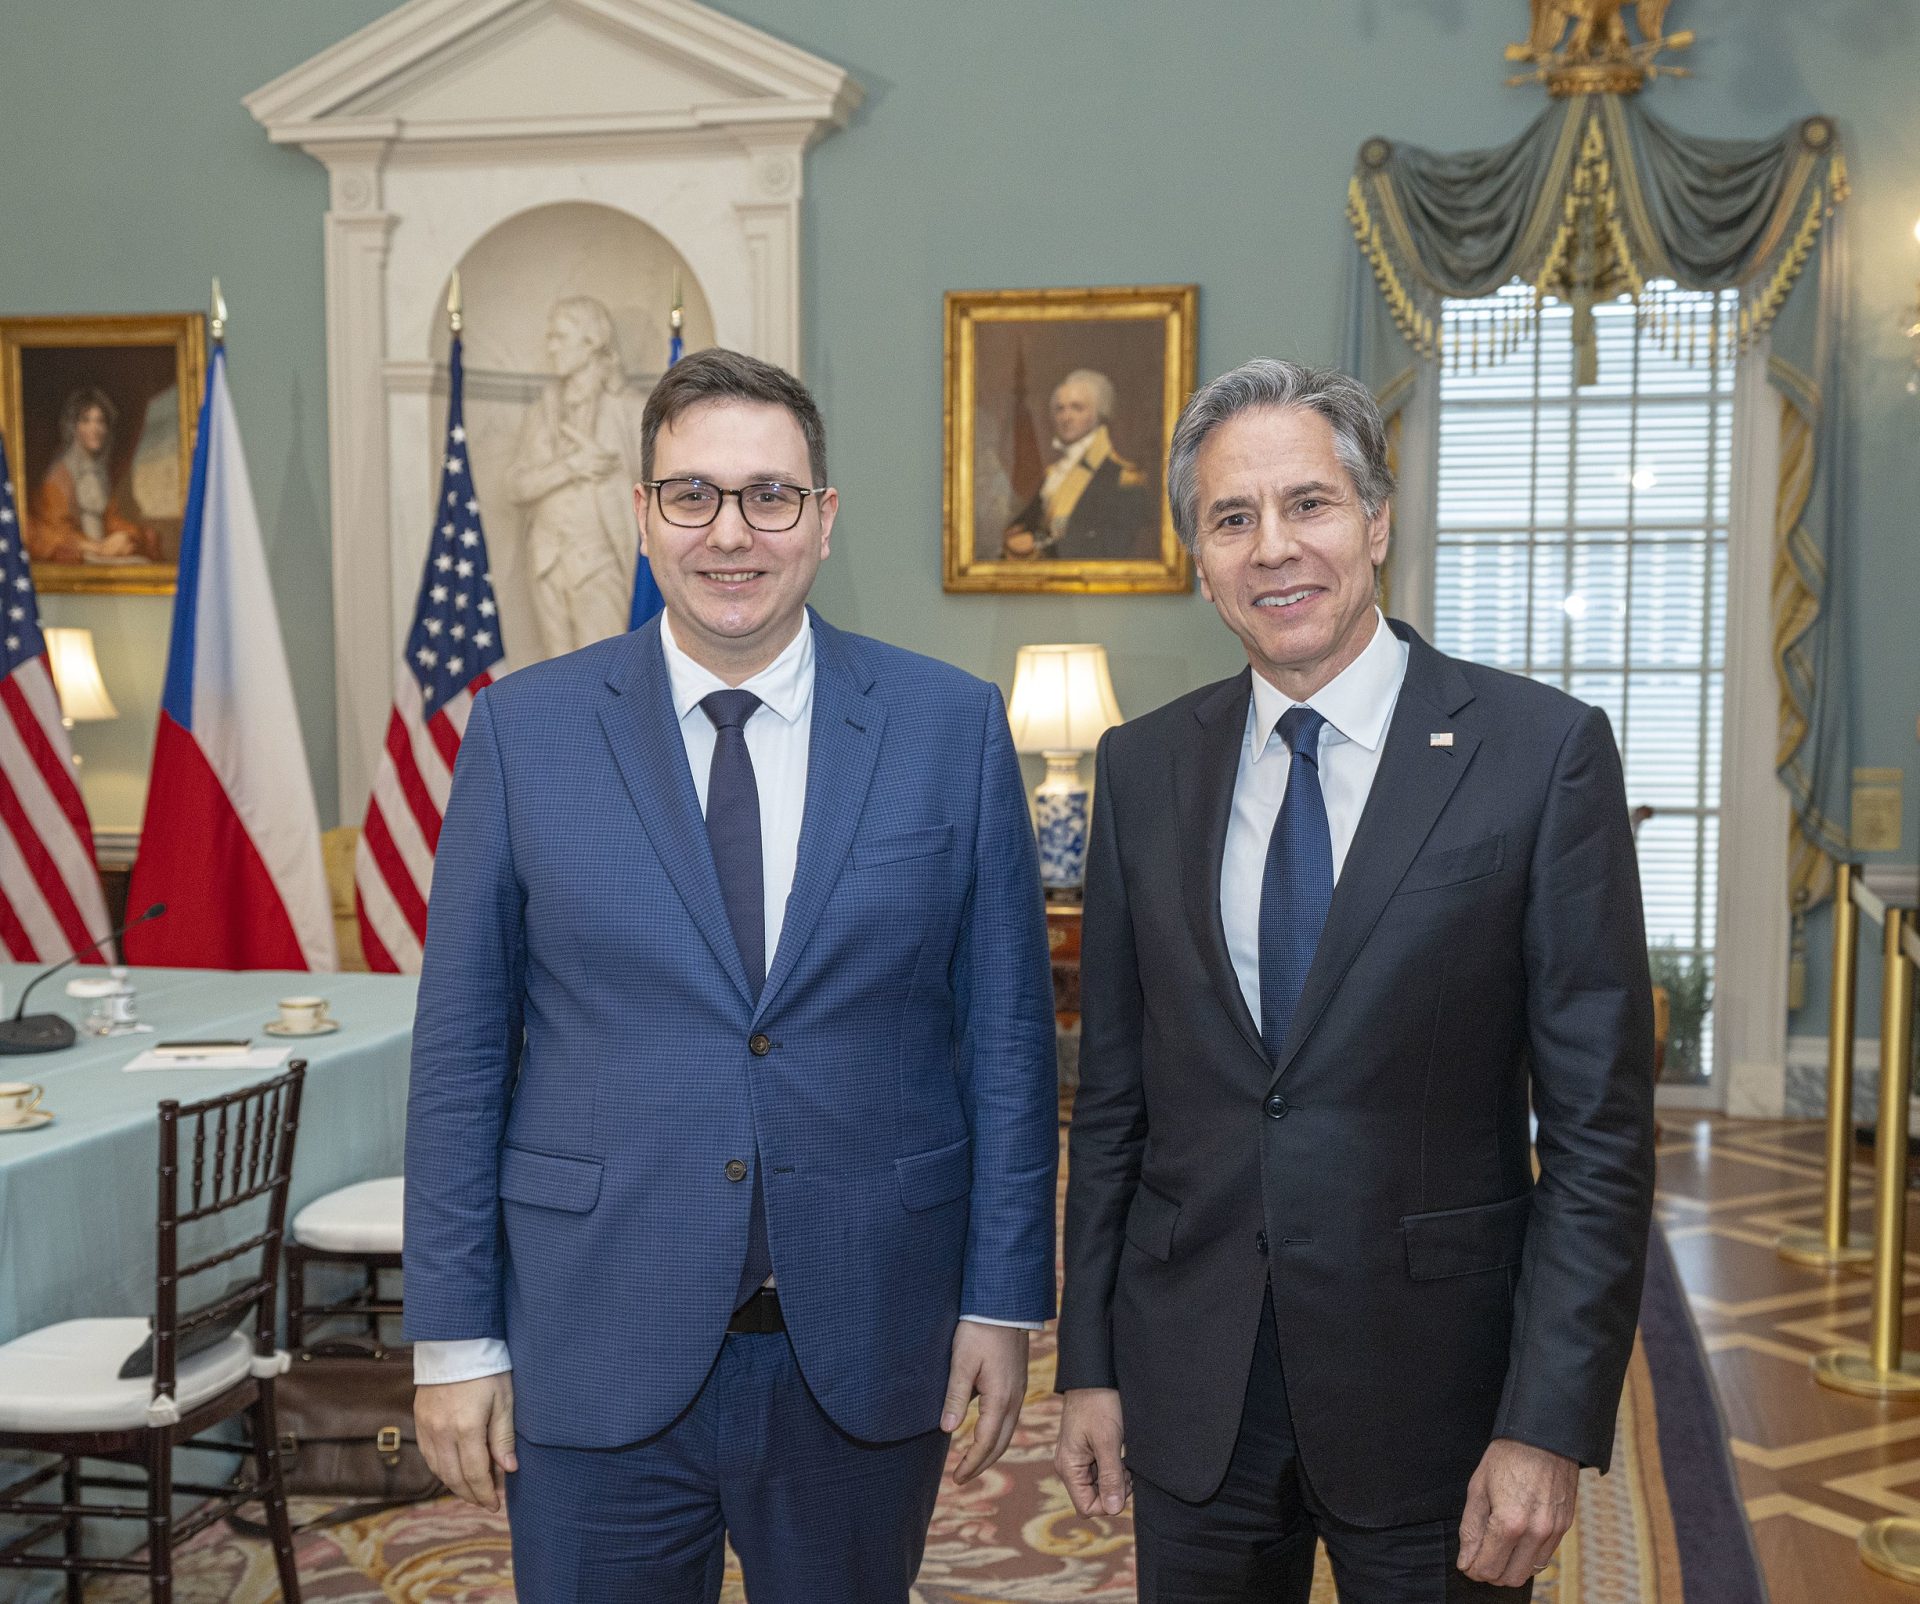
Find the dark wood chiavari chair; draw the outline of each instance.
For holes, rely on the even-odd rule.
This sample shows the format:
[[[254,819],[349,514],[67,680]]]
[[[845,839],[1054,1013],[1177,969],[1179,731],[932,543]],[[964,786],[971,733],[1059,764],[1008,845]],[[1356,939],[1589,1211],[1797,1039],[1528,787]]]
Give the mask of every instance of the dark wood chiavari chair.
[[[123,1363],[145,1333],[144,1319],[75,1320],[40,1329],[0,1347],[0,1447],[54,1457],[0,1492],[0,1517],[29,1522],[29,1530],[0,1546],[0,1570],[63,1570],[69,1604],[79,1604],[84,1573],[146,1574],[153,1604],[171,1604],[173,1548],[248,1502],[264,1505],[285,1604],[300,1604],[293,1543],[280,1470],[272,1381],[286,1363],[275,1342],[276,1292],[305,1066],[295,1059],[282,1075],[252,1088],[190,1104],[160,1102],[155,1304],[150,1336],[151,1378],[125,1375]],[[250,1204],[264,1205],[264,1223],[242,1240],[182,1263],[183,1232]],[[146,1556],[119,1558],[83,1553],[82,1523],[100,1519],[145,1523]],[[176,1480],[172,1456],[178,1448],[206,1449],[251,1460],[226,1485]],[[210,1300],[182,1310],[182,1287],[196,1276],[243,1260],[257,1254],[255,1269]],[[210,1440],[203,1433],[237,1414],[246,1416],[249,1444]],[[89,1459],[145,1468],[145,1480],[86,1473]],[[85,1503],[89,1492],[145,1492],[145,1502]],[[178,1520],[172,1510],[179,1494],[205,1500]],[[57,1480],[60,1498],[28,1496]],[[30,1552],[61,1537],[62,1553]],[[251,1336],[237,1329],[251,1313]]]

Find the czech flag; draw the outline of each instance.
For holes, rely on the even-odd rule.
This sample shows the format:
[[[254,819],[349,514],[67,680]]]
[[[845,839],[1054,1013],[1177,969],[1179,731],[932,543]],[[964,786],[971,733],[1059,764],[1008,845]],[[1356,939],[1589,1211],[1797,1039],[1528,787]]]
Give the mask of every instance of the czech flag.
[[[129,963],[236,969],[334,969],[335,945],[315,804],[244,454],[226,379],[224,346],[215,344],[200,415],[180,552],[170,647],[143,825],[129,895],[138,906],[166,902],[168,917],[135,926],[124,940]]]

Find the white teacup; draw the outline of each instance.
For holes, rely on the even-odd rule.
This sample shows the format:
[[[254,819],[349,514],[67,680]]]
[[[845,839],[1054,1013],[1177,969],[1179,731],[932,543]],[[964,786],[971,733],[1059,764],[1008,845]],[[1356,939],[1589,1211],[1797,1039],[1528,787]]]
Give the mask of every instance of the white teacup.
[[[310,1032],[323,1028],[331,1023],[327,1013],[327,1000],[320,997],[294,997],[279,1000],[277,1005],[279,1013],[278,1023],[281,1029],[290,1032]]]
[[[0,1082],[0,1127],[23,1124],[37,1112],[43,1089],[40,1085],[21,1081]]]

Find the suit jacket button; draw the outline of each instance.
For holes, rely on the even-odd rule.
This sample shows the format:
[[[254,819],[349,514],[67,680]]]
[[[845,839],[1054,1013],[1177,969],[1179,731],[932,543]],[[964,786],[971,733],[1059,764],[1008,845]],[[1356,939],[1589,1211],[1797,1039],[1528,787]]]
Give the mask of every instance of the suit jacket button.
[[[1263,1257],[1269,1253],[1269,1240],[1267,1234],[1264,1230],[1260,1230],[1256,1237],[1256,1244],[1257,1250]]]
[[[1274,1094],[1267,1099],[1264,1110],[1269,1117],[1276,1120],[1284,1118],[1290,1111],[1290,1106],[1283,1097],[1278,1094]]]
[[[756,1033],[751,1036],[748,1044],[749,1050],[755,1057],[764,1057],[771,1051],[772,1045],[770,1038],[765,1033]]]
[[[744,1179],[748,1172],[748,1165],[743,1161],[738,1159],[728,1160],[725,1166],[725,1175],[730,1182],[738,1182]]]

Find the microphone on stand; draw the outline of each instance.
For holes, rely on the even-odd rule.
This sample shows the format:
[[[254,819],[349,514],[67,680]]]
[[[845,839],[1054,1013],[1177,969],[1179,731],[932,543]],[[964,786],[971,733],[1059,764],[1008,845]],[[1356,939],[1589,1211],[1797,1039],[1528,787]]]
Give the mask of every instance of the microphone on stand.
[[[24,1012],[27,997],[39,983],[78,959],[125,934],[130,928],[166,913],[166,904],[157,902],[143,913],[96,941],[82,947],[33,978],[22,993],[14,1017],[0,1022],[0,1055],[23,1055],[59,1050],[75,1044],[77,1034],[71,1022],[58,1014],[44,1013],[28,1016]]]

